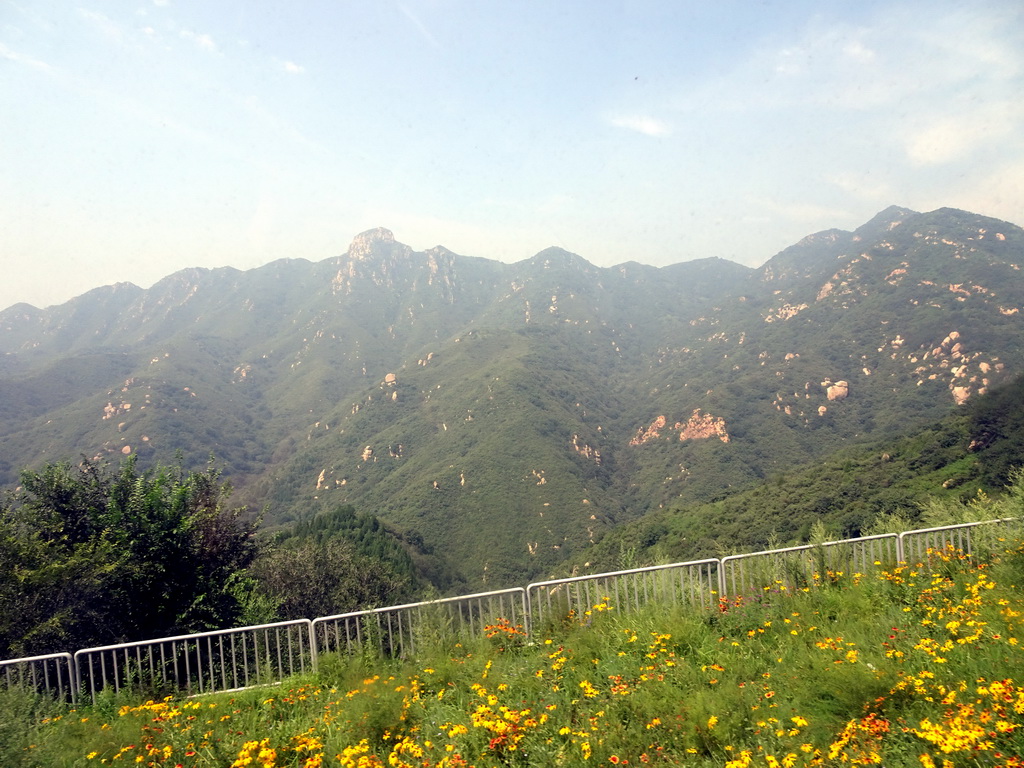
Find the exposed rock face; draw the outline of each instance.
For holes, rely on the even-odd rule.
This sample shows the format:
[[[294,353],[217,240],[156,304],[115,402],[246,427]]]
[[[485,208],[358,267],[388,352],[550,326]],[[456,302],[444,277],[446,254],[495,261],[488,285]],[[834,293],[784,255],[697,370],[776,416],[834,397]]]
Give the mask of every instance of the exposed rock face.
[[[414,253],[409,246],[396,242],[392,232],[384,228],[376,228],[356,235],[351,244],[346,255],[337,259],[338,269],[332,281],[332,291],[336,294],[350,294],[356,282],[362,280],[379,287],[394,288],[399,274],[407,271],[414,260],[423,263],[425,258],[421,255],[414,259]]]
[[[378,227],[360,233],[353,238],[348,251],[348,255],[354,260],[360,260],[364,259],[372,254],[374,243],[381,242],[379,243],[394,244],[395,240],[393,232],[383,227]]]
[[[702,413],[701,409],[695,409],[687,422],[677,422],[672,426],[673,431],[678,432],[680,441],[717,437],[724,442],[730,442],[724,419],[707,414]],[[667,424],[667,418],[663,415],[659,415],[648,427],[639,429],[636,435],[630,442],[630,446],[638,446],[658,437]]]
[[[970,397],[971,392],[969,387],[959,386],[953,386],[951,390],[954,400],[957,405],[962,405],[967,402]]]
[[[849,394],[849,385],[847,381],[841,380],[827,386],[826,393],[829,401],[838,401],[846,399]]]
[[[578,435],[574,434],[572,442],[575,452],[601,465],[601,454],[599,450],[581,441]]]
[[[130,403],[123,402],[116,406],[115,406],[109,401],[105,407],[104,406],[102,419],[107,420],[111,419],[120,414],[125,413],[131,410],[132,406]]]
[[[793,305],[786,303],[777,309],[772,313],[765,317],[765,322],[770,323],[777,320],[789,320],[803,310],[808,308],[808,304],[804,303],[797,305]]]
[[[686,423],[677,422],[673,428],[679,431],[679,441],[717,437],[723,442],[728,443],[730,439],[726,429],[725,419],[702,413],[700,409],[695,409]]]
[[[667,420],[664,415],[658,415],[646,429],[640,428],[635,437],[628,443],[632,446],[642,445],[652,439],[656,439],[660,434],[660,430],[666,426]]]

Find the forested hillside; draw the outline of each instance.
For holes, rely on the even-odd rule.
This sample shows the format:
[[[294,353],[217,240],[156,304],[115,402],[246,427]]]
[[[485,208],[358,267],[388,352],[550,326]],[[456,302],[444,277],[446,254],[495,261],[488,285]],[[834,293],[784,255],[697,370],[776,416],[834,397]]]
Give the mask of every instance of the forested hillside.
[[[1024,380],[1023,376],[932,425],[901,436],[843,448],[818,461],[781,472],[748,489],[713,502],[694,503],[677,502],[609,532],[599,543],[576,556],[573,567],[588,572],[720,556],[808,542],[814,532],[831,540],[931,525],[927,512],[933,504],[946,505],[942,523],[957,521],[949,510],[1001,496],[1010,485],[1021,480],[1014,472],[1024,467]]]
[[[0,313],[0,481],[13,487],[20,470],[62,460],[102,462],[136,454],[140,468],[181,459],[185,470],[202,469],[212,452],[235,488],[233,503],[260,511],[270,531],[348,506],[379,519],[441,587],[518,584],[568,567],[624,523],[673,532],[622,545],[641,554],[658,541],[664,555],[704,551],[719,537],[799,536],[819,517],[846,533],[910,498],[898,490],[866,502],[855,495],[872,461],[892,466],[900,451],[876,446],[925,429],[940,431],[918,439],[922,454],[957,431],[956,417],[1023,372],[1024,232],[1013,224],[950,208],[922,214],[893,206],[853,232],[830,230],[809,236],[754,270],[711,258],[655,269],[628,259],[614,268],[597,268],[579,256],[554,248],[512,265],[458,255],[440,247],[416,253],[383,228],[360,234],[344,255],[322,261],[282,260],[254,270],[185,270],[145,290],[129,285],[106,286],[46,311],[19,304]],[[778,493],[756,521],[728,503],[734,493],[785,482],[797,471],[861,445],[873,445],[875,459],[841,459],[813,488],[784,506]],[[976,440],[996,446],[1007,439],[979,428]],[[992,485],[1001,470],[992,469],[974,479]]]

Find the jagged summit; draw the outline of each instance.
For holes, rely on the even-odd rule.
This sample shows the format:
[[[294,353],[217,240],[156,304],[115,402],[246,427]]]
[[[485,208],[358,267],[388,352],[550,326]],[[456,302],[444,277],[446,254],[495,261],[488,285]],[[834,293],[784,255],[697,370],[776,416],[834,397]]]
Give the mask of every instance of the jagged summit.
[[[382,227],[377,227],[357,234],[353,239],[348,250],[349,257],[355,259],[361,259],[371,254],[376,244],[394,245],[396,241],[392,231]]]

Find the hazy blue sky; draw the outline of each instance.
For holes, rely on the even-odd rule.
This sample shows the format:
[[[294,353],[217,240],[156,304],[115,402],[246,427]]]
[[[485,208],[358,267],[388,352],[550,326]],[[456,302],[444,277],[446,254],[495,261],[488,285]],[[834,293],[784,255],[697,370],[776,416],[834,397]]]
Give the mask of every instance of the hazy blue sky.
[[[306,2],[199,0],[84,1],[0,0],[0,309],[21,300],[44,307],[104,284],[127,280],[145,287],[181,267],[233,265],[244,270],[284,256],[320,260],[344,252],[354,234],[381,225],[418,251],[439,244],[464,254],[515,262],[556,244],[605,267],[628,260],[661,265],[712,255],[755,266],[808,233],[829,227],[854,228],[893,202],[922,211],[952,205],[1024,224],[1024,4],[1021,0],[886,2],[779,1],[345,0]]]

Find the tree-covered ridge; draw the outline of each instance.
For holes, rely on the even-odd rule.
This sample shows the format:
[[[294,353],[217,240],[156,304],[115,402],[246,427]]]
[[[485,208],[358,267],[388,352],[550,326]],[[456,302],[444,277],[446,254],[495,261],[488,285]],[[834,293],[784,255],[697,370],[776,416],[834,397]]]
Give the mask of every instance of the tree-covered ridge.
[[[220,457],[240,503],[263,509],[271,525],[285,525],[347,505],[371,512],[427,558],[440,581],[442,552],[453,564],[445,585],[502,586],[553,573],[614,527],[662,509],[715,502],[845,449],[928,427],[1023,372],[1024,238],[1019,226],[947,208],[923,214],[893,207],[851,233],[833,229],[810,236],[754,270],[718,260],[694,261],[658,269],[632,261],[602,269],[558,248],[511,265],[464,257],[441,248],[416,253],[382,229],[358,235],[347,254],[318,263],[282,260],[255,270],[183,270],[145,291],[124,287],[101,289],[45,312],[17,306],[0,314],[0,477],[13,485],[19,468],[83,453],[97,460],[136,452],[141,467],[167,461],[179,450],[189,469],[200,469],[211,451]]]

